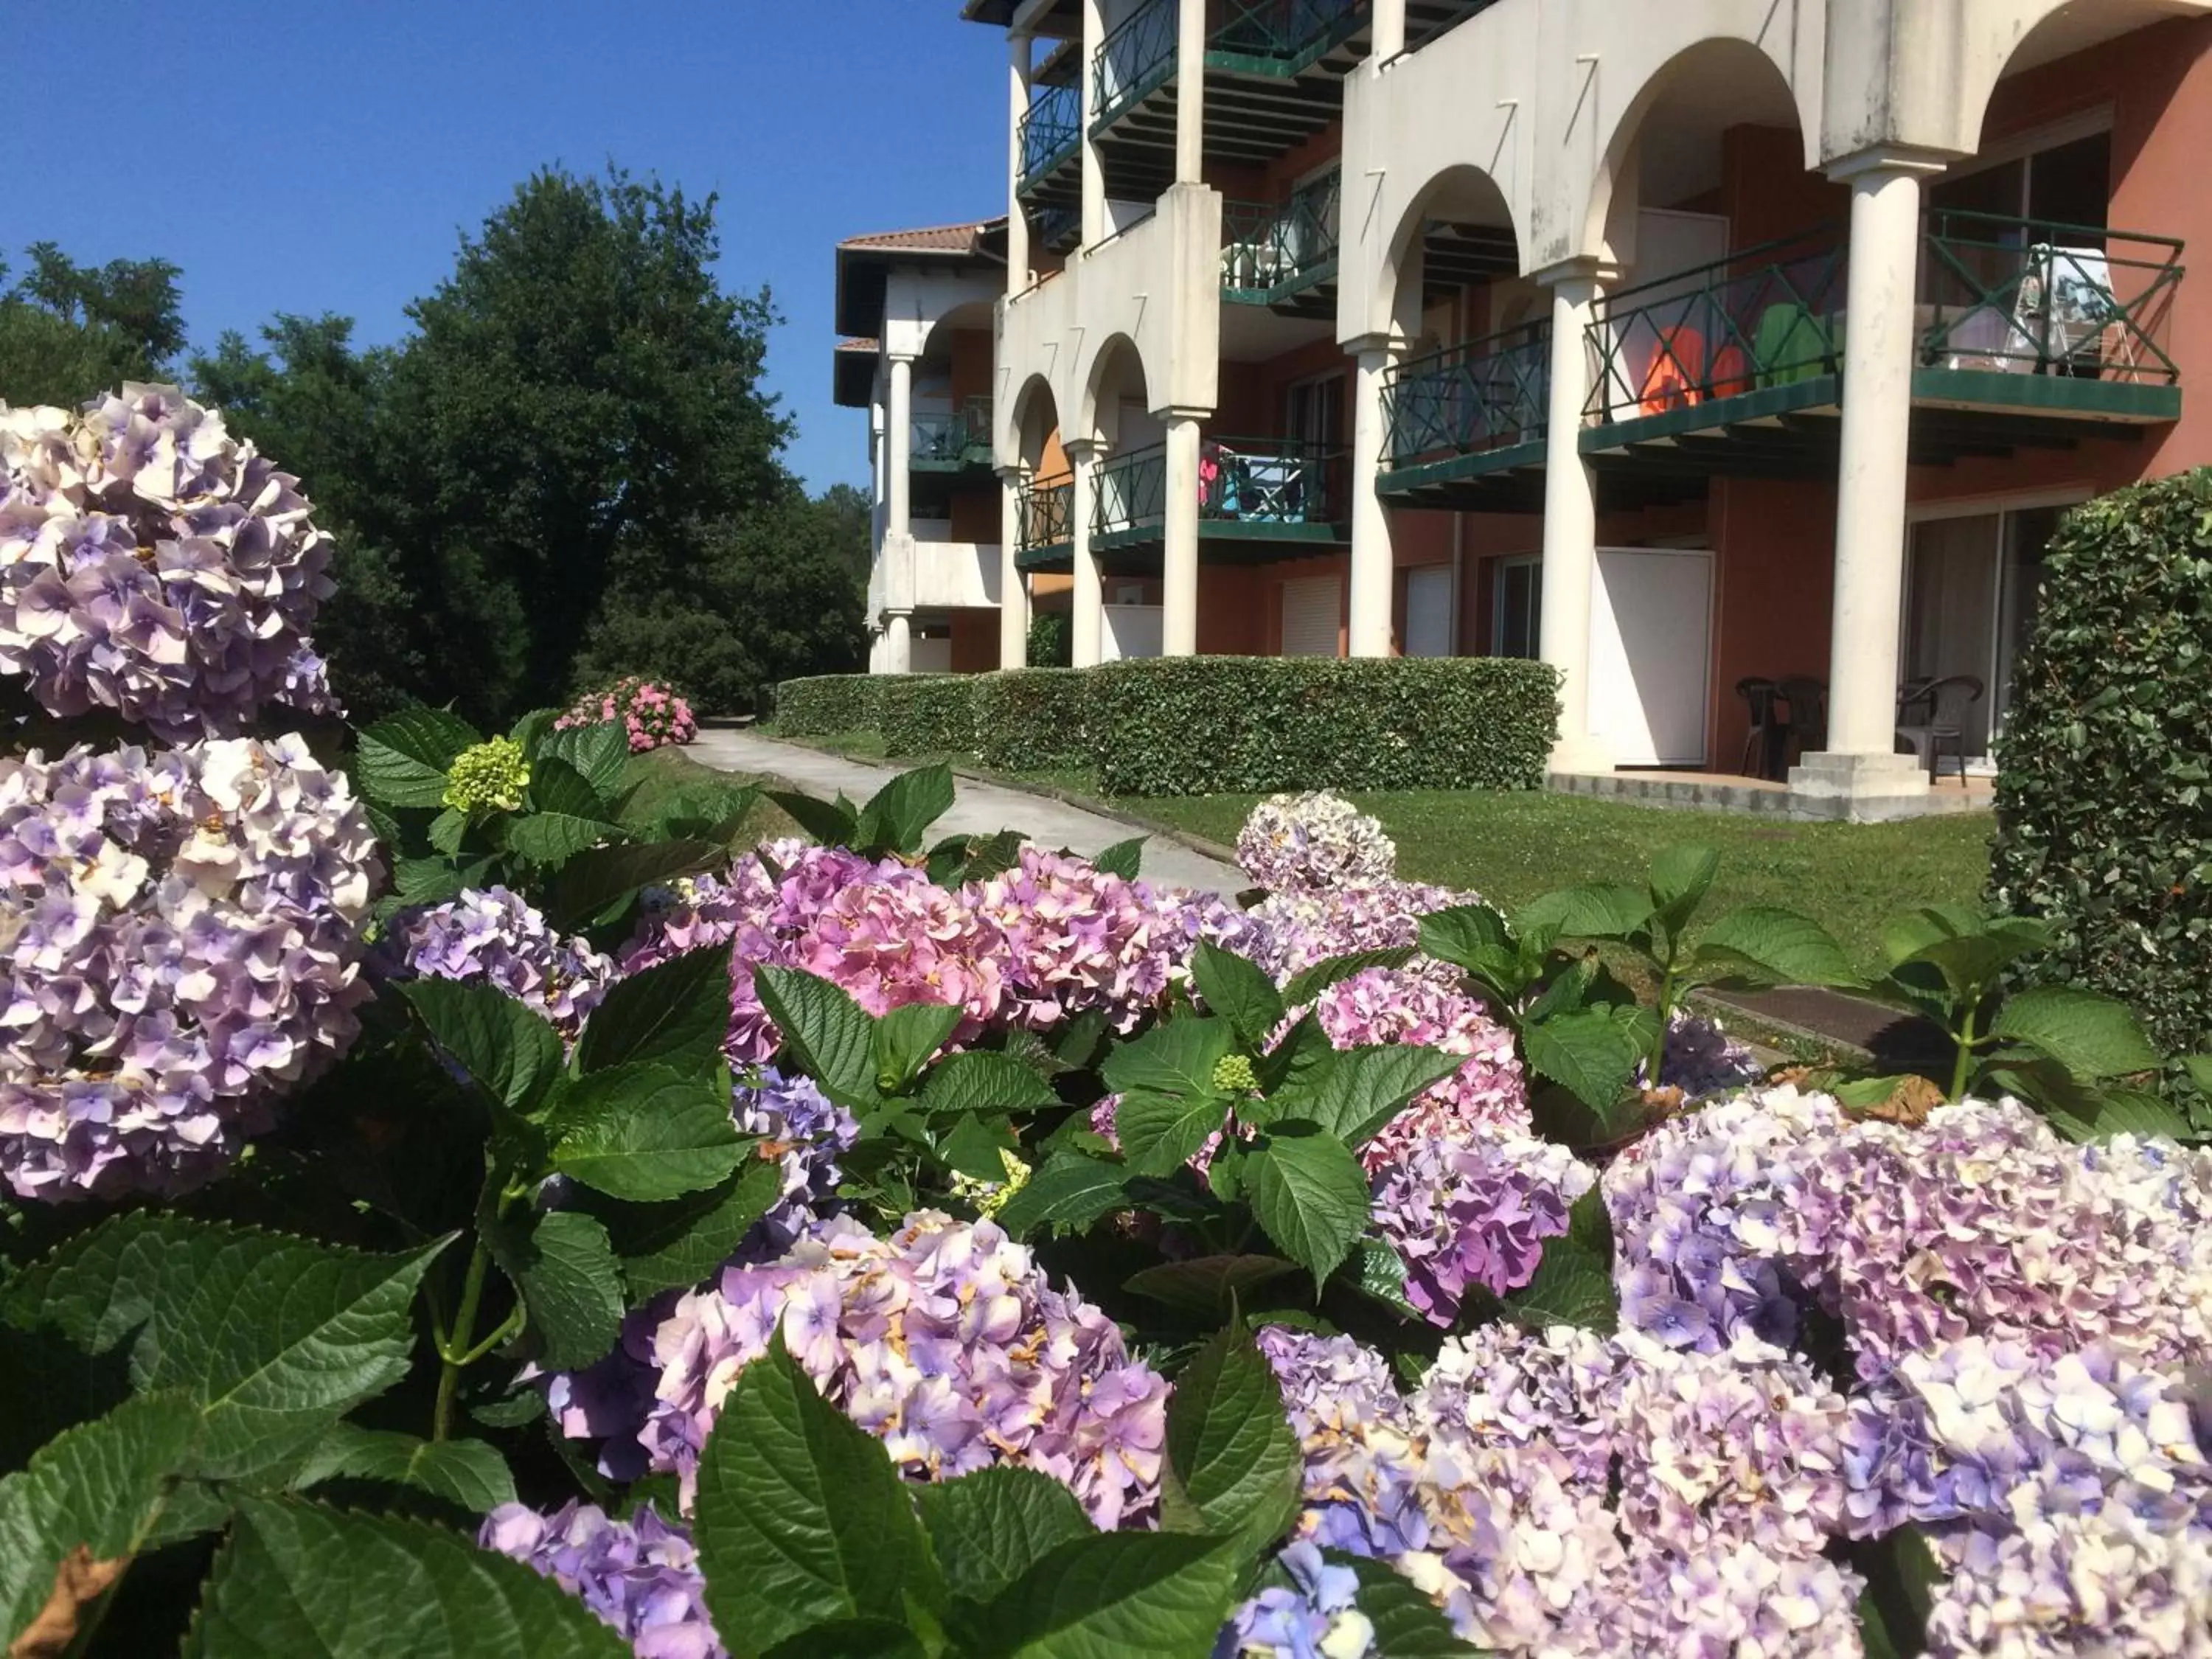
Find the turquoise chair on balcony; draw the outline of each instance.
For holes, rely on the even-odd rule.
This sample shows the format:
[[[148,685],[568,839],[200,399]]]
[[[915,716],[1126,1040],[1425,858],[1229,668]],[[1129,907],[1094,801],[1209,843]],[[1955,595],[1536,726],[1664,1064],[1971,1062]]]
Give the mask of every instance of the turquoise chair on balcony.
[[[1784,302],[1769,306],[1761,314],[1753,337],[1753,355],[1757,363],[1756,385],[1760,388],[1802,382],[1830,372],[1829,364],[1839,356],[1839,343],[1831,320],[1816,316],[1801,303]]]

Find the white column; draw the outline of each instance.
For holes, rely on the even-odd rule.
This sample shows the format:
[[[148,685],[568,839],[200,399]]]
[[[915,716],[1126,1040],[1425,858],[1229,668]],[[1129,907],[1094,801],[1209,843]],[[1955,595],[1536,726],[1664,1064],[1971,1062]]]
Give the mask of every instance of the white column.
[[[1000,668],[1014,670],[1026,665],[1029,616],[1028,596],[1018,562],[1022,531],[1022,492],[1025,479],[1024,469],[1018,466],[999,470],[1001,494],[1000,592]]]
[[[1352,541],[1347,647],[1351,657],[1388,657],[1393,654],[1392,604],[1395,560],[1389,519],[1376,488],[1386,439],[1382,396],[1383,375],[1395,356],[1395,346],[1377,336],[1357,342],[1352,453],[1350,485]]]
[[[902,539],[910,534],[911,393],[913,358],[896,355],[890,359],[890,382],[886,422],[886,471],[887,536]]]
[[[1078,667],[1096,666],[1103,659],[1103,587],[1100,570],[1091,553],[1093,501],[1100,447],[1094,442],[1076,441],[1065,446],[1072,470],[1071,529],[1073,559],[1072,665]]]
[[[1103,240],[1108,233],[1104,170],[1100,153],[1091,136],[1097,109],[1097,81],[1094,55],[1105,33],[1103,0],[1083,0],[1083,34],[1079,63],[1080,83],[1082,174],[1081,182],[1081,239],[1085,248]]]
[[[1578,447],[1590,385],[1587,334],[1599,285],[1595,269],[1579,265],[1550,276],[1552,329],[1540,597],[1540,653],[1543,660],[1561,672],[1561,722],[1550,766],[1555,771],[1605,771],[1613,766],[1609,748],[1592,730],[1589,702],[1592,600],[1596,573],[1595,479]]]
[[[1401,53],[1406,46],[1406,0],[1372,0],[1371,42],[1370,61],[1378,64]]]
[[[1171,413],[1165,421],[1163,655],[1171,657],[1197,655],[1200,553],[1200,430],[1197,416]]]
[[[1194,185],[1201,182],[1205,97],[1205,64],[1207,7],[1205,0],[1178,0],[1176,164],[1175,183]]]
[[[1009,295],[1021,292],[1030,281],[1029,226],[1018,190],[1024,170],[1022,127],[1031,99],[1032,37],[1024,32],[1010,33],[1010,108],[1008,175],[1007,283]]]

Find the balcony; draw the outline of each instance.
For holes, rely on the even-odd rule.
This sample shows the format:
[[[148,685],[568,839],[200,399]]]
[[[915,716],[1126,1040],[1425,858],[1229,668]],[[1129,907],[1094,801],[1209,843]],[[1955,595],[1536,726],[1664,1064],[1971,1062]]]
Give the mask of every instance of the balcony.
[[[1229,201],[1224,204],[1223,299],[1232,303],[1268,307],[1285,315],[1312,319],[1334,318],[1340,240],[1340,174],[1333,173],[1299,191],[1283,204]]]
[[[2166,345],[2182,274],[2183,243],[2170,238],[1984,214],[1934,214],[1923,227],[1911,453],[1915,465],[1948,465],[1966,456],[2008,456],[2022,448],[2071,448],[2087,436],[2126,439],[2180,414],[2179,372]],[[1707,476],[1833,477],[1839,445],[1843,362],[1849,328],[1846,239],[1832,229],[1738,253],[1727,260],[1606,297],[1589,331],[1595,374],[1580,446],[1595,466],[1694,495]]]
[[[1261,562],[1345,545],[1345,454],[1290,439],[1206,438],[1200,447],[1198,532],[1213,558]],[[1166,523],[1166,459],[1164,445],[1152,445],[1115,455],[1099,466],[1094,483],[1091,528],[1092,552],[1113,575],[1158,574]],[[1023,568],[1067,570],[1072,564],[1071,484],[1055,479],[1036,487],[1040,498],[1034,516],[1024,495],[1023,544],[1017,560]],[[1066,498],[1047,498],[1052,490],[1067,492]]]
[[[1027,481],[1021,489],[1019,507],[1020,536],[1017,553],[1017,566],[1023,569],[1069,569],[1073,562],[1073,481],[1071,474],[1061,473]]]
[[[992,471],[992,401],[988,396],[969,397],[957,410],[918,411],[912,416],[909,465],[913,472],[946,475]]]
[[[1018,126],[1022,169],[1017,191],[1033,211],[1080,206],[1081,100],[1079,86],[1071,83],[1036,87],[1030,106]]]
[[[1383,465],[1377,492],[1404,505],[1492,512],[1541,511],[1550,380],[1551,336],[1548,325],[1535,325],[1465,343],[1404,362],[1385,374],[1382,392],[1385,436]]]

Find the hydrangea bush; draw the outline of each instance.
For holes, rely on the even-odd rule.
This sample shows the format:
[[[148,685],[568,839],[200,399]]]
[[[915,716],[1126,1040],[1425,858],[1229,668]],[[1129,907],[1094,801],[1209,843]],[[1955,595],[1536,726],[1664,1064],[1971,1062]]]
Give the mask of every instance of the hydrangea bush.
[[[605,687],[586,694],[555,720],[556,729],[568,730],[603,724],[621,728],[632,752],[643,752],[660,746],[690,744],[696,736],[696,720],[688,701],[671,687],[636,676],[627,676]]]
[[[1778,1077],[1691,1005],[1699,986],[1858,978],[1817,927],[1778,911],[1705,917],[1711,855],[1665,854],[1642,882],[1554,894],[1514,912],[1403,878],[1379,825],[1329,796],[1268,801],[1239,842],[1256,891],[1236,902],[1146,881],[1132,846],[1086,859],[1001,836],[934,837],[951,775],[910,773],[863,805],[781,799],[811,836],[732,850],[751,796],[732,785],[638,806],[628,725],[536,714],[501,734],[422,709],[368,727],[336,773],[295,737],[204,736],[172,750],[35,751],[0,763],[0,1154],[14,1194],[0,1274],[0,1348],[17,1401],[0,1489],[0,1632],[11,1653],[280,1652],[588,1656],[1146,1654],[1336,1659],[1431,1656],[2179,1656],[2212,1653],[2211,1158],[2141,1080],[2157,1060],[2112,1004],[2000,983],[2033,937],[2008,921],[1932,910],[1899,924],[1878,994],[1943,1018],[1961,1039],[1946,1078]],[[138,471],[211,463],[219,437],[153,400]]]

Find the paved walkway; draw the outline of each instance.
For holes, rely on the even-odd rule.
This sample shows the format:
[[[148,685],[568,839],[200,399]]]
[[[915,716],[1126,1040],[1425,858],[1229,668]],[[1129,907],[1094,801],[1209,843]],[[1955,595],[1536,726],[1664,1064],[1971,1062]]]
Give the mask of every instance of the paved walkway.
[[[1042,845],[1091,855],[1143,832],[1120,820],[1007,787],[958,777],[954,806],[933,826],[933,836],[962,833],[982,836],[1012,828]],[[761,776],[827,800],[842,791],[854,802],[865,802],[902,769],[851,761],[806,746],[770,739],[741,729],[702,729],[687,754],[705,764],[730,771]],[[1236,866],[1203,855],[1170,837],[1154,835],[1144,845],[1141,872],[1147,878],[1197,890],[1233,895],[1249,884]]]

